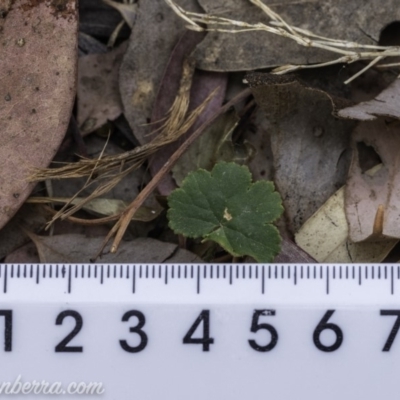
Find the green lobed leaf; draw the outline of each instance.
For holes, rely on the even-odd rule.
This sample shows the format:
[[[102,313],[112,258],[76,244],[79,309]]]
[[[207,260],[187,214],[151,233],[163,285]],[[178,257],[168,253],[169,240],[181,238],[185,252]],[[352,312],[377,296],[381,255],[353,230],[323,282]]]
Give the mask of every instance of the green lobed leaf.
[[[280,249],[280,236],[278,230],[272,224],[283,212],[280,195],[274,191],[274,186],[272,182],[260,181],[252,183],[251,174],[247,167],[231,163],[222,162],[215,165],[211,172],[200,169],[188,175],[182,183],[181,188],[174,190],[168,198],[169,207],[168,216],[170,227],[177,233],[193,238],[202,237],[206,240],[213,240],[234,256],[250,255],[260,262],[271,262]]]

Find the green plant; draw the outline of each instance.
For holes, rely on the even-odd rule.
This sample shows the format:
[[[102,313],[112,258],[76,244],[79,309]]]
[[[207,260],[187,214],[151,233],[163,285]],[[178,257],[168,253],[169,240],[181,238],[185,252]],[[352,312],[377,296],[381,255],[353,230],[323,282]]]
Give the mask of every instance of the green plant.
[[[259,262],[271,262],[279,252],[281,239],[277,228],[272,224],[283,212],[280,195],[275,190],[272,182],[262,181],[252,182],[250,171],[247,167],[231,163],[222,162],[215,165],[211,172],[201,169],[191,173],[184,179],[181,187],[173,191],[168,198],[169,209],[168,213],[169,225],[174,232],[192,238],[201,237],[205,240],[211,240],[216,242],[232,255],[237,256],[250,255]]]

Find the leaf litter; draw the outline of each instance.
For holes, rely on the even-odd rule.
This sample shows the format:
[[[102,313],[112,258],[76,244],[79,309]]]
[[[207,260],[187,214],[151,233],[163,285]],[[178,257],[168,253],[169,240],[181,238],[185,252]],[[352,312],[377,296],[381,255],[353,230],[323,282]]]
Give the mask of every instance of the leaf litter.
[[[250,167],[252,182],[273,181],[283,200],[284,217],[269,226],[277,226],[283,239],[270,242],[258,228],[261,223],[252,210],[250,223],[243,220],[240,227],[252,231],[263,245],[251,254],[259,261],[292,262],[384,262],[400,237],[400,212],[398,156],[399,50],[395,39],[382,38],[387,26],[400,18],[395,0],[390,0],[383,7],[374,1],[358,1],[272,2],[268,0],[232,0],[80,1],[79,52],[79,77],[76,83],[77,11],[72,0],[57,10],[49,2],[13,1],[0,2],[0,35],[8,56],[0,58],[0,156],[0,259],[10,262],[150,262],[252,261],[243,250],[244,240],[226,241],[227,236],[208,233],[217,243],[207,245],[189,234],[176,236],[168,225],[165,211],[181,213],[170,194],[179,185],[184,189],[187,176],[198,169],[210,171],[223,160]],[[237,217],[226,207],[219,213],[221,226],[235,223]],[[219,189],[209,182],[203,190],[212,198],[226,182],[221,180]],[[39,8],[49,23],[36,25]],[[231,182],[230,189],[239,194],[239,181]],[[267,194],[260,207],[266,207]],[[269,245],[275,249],[266,255]],[[75,93],[78,101],[73,109]]]

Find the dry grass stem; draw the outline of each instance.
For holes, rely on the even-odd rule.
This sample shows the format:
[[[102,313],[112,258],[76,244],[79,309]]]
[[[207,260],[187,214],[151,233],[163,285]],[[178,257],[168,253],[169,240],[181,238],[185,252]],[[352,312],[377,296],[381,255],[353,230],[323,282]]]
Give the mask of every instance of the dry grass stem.
[[[400,56],[400,47],[396,46],[385,46],[367,45],[320,36],[310,31],[292,26],[288,23],[278,14],[260,0],[247,0],[261,9],[271,20],[268,25],[263,23],[258,23],[254,24],[221,17],[213,15],[197,13],[187,11],[175,4],[173,0],[165,0],[168,5],[174,10],[176,14],[190,24],[186,28],[198,31],[213,31],[229,33],[239,33],[253,31],[264,31],[288,38],[303,46],[318,48],[342,55],[341,56],[328,62],[306,65],[285,65],[275,68],[271,73],[278,74],[283,74],[301,69],[322,67],[342,63],[351,63],[360,60],[372,60],[369,64],[359,72],[344,83],[348,83],[366,71],[378,62],[388,57],[393,57]],[[203,23],[207,26],[203,28]]]
[[[219,89],[213,91],[200,106],[188,113],[189,97],[194,69],[194,65],[189,61],[184,64],[180,87],[176,98],[168,114],[166,122],[158,130],[158,135],[148,143],[125,153],[103,157],[104,149],[97,159],[83,158],[76,163],[67,164],[61,167],[36,170],[30,178],[30,181],[39,181],[57,179],[64,179],[89,177],[83,188],[71,198],[71,201],[67,203],[56,213],[48,224],[48,228],[57,219],[64,219],[69,217],[93,199],[110,191],[125,177],[130,173],[142,166],[146,159],[164,146],[173,142],[186,133]],[[77,204],[70,207],[71,203],[86,189],[97,185],[89,196]]]

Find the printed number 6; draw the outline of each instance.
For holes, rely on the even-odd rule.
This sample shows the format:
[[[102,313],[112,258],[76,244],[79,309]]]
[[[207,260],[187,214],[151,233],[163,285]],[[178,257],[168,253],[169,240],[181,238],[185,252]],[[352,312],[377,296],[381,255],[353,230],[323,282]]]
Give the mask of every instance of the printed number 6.
[[[313,336],[313,341],[316,347],[320,350],[326,352],[332,352],[338,349],[341,345],[343,341],[343,333],[341,329],[338,325],[331,323],[327,323],[328,321],[335,311],[336,310],[328,310],[324,315],[314,331]],[[330,346],[323,345],[320,340],[320,336],[323,331],[328,329],[332,330],[336,336],[335,342]]]

